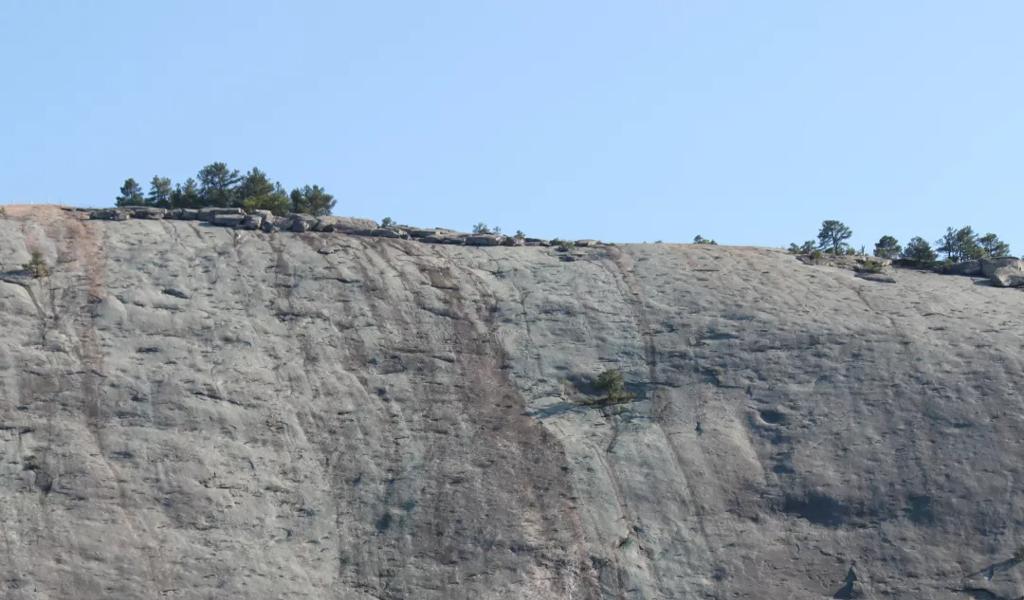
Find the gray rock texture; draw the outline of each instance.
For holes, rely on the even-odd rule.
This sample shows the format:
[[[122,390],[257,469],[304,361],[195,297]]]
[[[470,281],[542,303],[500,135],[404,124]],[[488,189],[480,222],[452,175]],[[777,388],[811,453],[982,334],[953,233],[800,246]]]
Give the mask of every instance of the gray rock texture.
[[[1001,258],[982,261],[983,274],[991,280],[993,284],[1002,287],[1024,287],[1024,260],[1013,258]]]
[[[263,233],[177,220],[84,221],[58,209],[9,207],[0,227],[0,597],[7,599],[134,598],[524,599],[587,598],[1016,598],[1024,594],[1024,569],[1014,552],[1024,544],[1024,396],[1024,294],[960,278],[896,269],[889,284],[863,280],[847,269],[807,265],[777,250],[685,244],[602,246],[576,249],[571,263],[547,247],[469,247],[331,233]],[[606,407],[592,405],[589,381],[609,368],[622,370],[632,402]],[[28,280],[19,270],[33,248],[42,251],[53,270],[49,278]]]

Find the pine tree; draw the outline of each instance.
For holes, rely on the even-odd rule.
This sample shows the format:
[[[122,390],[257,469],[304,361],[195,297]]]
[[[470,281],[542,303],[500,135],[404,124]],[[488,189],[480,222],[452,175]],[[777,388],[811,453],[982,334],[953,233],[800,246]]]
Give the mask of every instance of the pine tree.
[[[1001,240],[993,233],[988,233],[978,238],[977,243],[985,257],[992,258],[1000,258],[1010,256],[1010,249],[1009,245]]]
[[[929,265],[937,260],[937,255],[927,241],[920,237],[914,237],[908,243],[901,253],[901,258],[915,262],[920,265]]]
[[[195,208],[200,206],[200,194],[198,186],[196,182],[193,178],[188,178],[183,185],[181,184],[176,185],[174,190],[171,194],[170,200],[172,208]]]
[[[120,194],[116,199],[116,206],[135,206],[145,204],[142,189],[136,181],[132,178],[127,178],[120,189]]]
[[[875,245],[873,252],[874,256],[887,259],[891,259],[895,258],[902,252],[902,248],[897,239],[893,236],[883,235]]]
[[[978,238],[969,225],[958,229],[948,227],[945,235],[936,242],[937,251],[946,254],[948,261],[959,262],[978,259],[983,257],[984,251],[978,244]]]
[[[230,170],[224,162],[216,162],[203,167],[198,174],[200,202],[202,206],[226,207],[236,205],[236,187],[241,180],[238,170]]]
[[[147,204],[163,208],[169,208],[171,205],[171,196],[173,192],[172,183],[169,178],[154,176],[151,181],[151,187],[146,199]]]
[[[847,247],[846,240],[852,237],[852,230],[840,221],[836,220],[827,220],[822,222],[822,226],[818,234],[819,246],[820,250],[827,250],[836,255],[845,253]]]
[[[322,188],[316,185],[311,186],[307,185],[302,188],[293,189],[291,193],[292,211],[298,213],[305,213],[317,216],[323,216],[330,215],[336,203],[335,199]]]

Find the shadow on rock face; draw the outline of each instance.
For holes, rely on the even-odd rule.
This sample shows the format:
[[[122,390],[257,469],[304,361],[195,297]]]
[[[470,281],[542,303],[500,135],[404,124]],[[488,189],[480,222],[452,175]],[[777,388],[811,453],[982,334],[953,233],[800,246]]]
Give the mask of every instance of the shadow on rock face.
[[[782,507],[782,511],[802,518],[814,524],[829,527],[839,527],[845,523],[850,513],[849,508],[839,501],[827,495],[812,492],[803,497],[787,496]]]

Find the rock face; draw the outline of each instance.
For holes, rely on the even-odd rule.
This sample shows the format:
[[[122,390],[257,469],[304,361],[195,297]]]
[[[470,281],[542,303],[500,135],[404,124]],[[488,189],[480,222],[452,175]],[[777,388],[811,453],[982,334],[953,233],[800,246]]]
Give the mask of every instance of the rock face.
[[[1013,258],[1001,258],[982,261],[983,274],[991,280],[996,285],[1002,287],[1024,287],[1024,260]]]
[[[886,284],[861,279],[848,269],[805,265],[778,250],[663,244],[577,248],[570,263],[549,247],[472,247],[376,237],[247,231],[176,220],[81,221],[57,210],[38,208],[0,218],[0,271],[8,272],[39,248],[53,269],[45,280],[0,276],[0,592],[4,599],[125,598],[547,599],[564,598],[1012,598],[1022,596],[1024,566],[1013,556],[1024,540],[1024,359],[1024,294],[957,278],[897,269]],[[614,406],[593,406],[587,382],[609,367],[622,371],[632,401]]]

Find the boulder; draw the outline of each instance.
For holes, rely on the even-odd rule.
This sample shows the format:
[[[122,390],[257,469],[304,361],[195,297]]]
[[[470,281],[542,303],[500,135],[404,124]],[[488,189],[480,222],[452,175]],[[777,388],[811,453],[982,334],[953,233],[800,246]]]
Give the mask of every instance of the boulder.
[[[584,239],[582,240],[577,240],[573,243],[577,247],[592,247],[600,245],[601,242],[599,240],[589,239]]]
[[[507,246],[512,247],[525,245],[525,239],[520,237],[509,236],[504,238],[501,242],[501,246]]]
[[[131,209],[131,217],[137,219],[162,219],[167,213],[167,209],[159,208],[152,206],[145,206]]]
[[[980,260],[981,266],[982,276],[991,278],[997,270],[1008,266],[1012,266],[1020,262],[1020,259],[1013,257],[1004,257],[1000,258],[989,258]]]
[[[245,216],[237,226],[239,229],[252,230],[257,230],[261,228],[264,220],[263,215],[255,214],[250,214]]]
[[[196,218],[201,221],[213,222],[214,216],[219,215],[235,215],[244,216],[245,212],[243,209],[235,207],[205,207],[197,210]]]
[[[538,238],[532,238],[528,237],[524,239],[524,244],[527,246],[549,246],[550,242],[546,240]]]
[[[991,262],[999,261],[998,266],[994,266],[991,270],[991,274],[988,277],[994,285],[1001,287],[1024,287],[1024,260],[1016,259],[995,259]]]
[[[239,226],[246,218],[246,215],[242,214],[229,214],[216,214],[212,215],[211,223],[218,226],[233,227]]]
[[[131,218],[131,213],[127,210],[116,208],[111,209],[104,209],[96,210],[90,213],[90,219],[105,220],[123,221]]]
[[[303,232],[311,230],[316,224],[318,219],[310,214],[300,213],[291,213],[277,221],[277,225],[282,231]]]
[[[197,220],[199,217],[199,209],[189,208],[178,208],[176,209],[171,209],[166,213],[165,218],[183,220]]]
[[[501,244],[505,236],[490,234],[476,234],[472,235],[464,236],[464,244],[471,246],[497,246]]]
[[[265,218],[262,223],[260,228],[263,232],[267,233],[271,233],[278,230],[276,223],[277,217]]]
[[[131,207],[131,213],[133,218],[144,219],[164,219],[167,209],[155,207],[145,207]]]
[[[421,228],[402,226],[402,229],[406,231],[412,239],[419,239],[431,236],[434,236],[438,234],[438,230],[435,228]]]
[[[424,237],[418,239],[418,241],[425,243],[460,245],[464,244],[464,239],[458,235],[437,234]]]
[[[335,231],[335,225],[329,219],[322,218],[315,221],[311,228],[311,230],[318,232],[331,232]]]
[[[322,216],[319,220],[325,224],[333,225],[333,230],[346,233],[355,233],[364,230],[372,230],[378,228],[378,224],[375,220],[349,217],[327,216]]]

